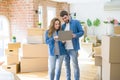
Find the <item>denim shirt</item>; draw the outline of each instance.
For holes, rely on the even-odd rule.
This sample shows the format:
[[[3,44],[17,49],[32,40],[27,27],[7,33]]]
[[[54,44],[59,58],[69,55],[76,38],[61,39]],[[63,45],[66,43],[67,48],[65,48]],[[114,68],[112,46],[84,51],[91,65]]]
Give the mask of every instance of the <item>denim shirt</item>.
[[[48,37],[48,29],[45,34],[45,42],[49,47],[49,54],[50,56],[54,56],[55,55],[55,51],[54,53],[55,49],[55,41],[53,37],[53,35],[50,37]],[[58,41],[59,53],[59,55],[62,55],[66,54],[65,45],[60,41]]]
[[[80,49],[79,37],[83,36],[84,32],[80,23],[80,21],[76,20],[72,20],[72,19],[69,21],[70,25],[70,29],[73,33],[74,35],[75,33],[76,37],[72,39],[73,47],[75,51],[76,49],[76,51]],[[62,30],[65,30],[66,24],[65,22],[62,26]]]

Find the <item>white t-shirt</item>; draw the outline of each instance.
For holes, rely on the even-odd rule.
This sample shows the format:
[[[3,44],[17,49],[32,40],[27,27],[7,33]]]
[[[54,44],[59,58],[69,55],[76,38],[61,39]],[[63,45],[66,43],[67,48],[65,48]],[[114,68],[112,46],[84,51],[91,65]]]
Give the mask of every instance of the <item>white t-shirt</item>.
[[[66,49],[73,49],[73,47],[72,40],[67,40],[65,45]],[[70,24],[68,22],[66,25],[65,31],[70,31]]]

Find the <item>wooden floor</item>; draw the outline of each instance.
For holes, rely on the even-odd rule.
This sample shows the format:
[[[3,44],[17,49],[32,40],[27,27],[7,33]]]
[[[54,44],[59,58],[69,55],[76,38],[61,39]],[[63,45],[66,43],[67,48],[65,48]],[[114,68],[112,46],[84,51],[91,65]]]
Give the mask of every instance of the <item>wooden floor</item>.
[[[98,80],[97,77],[97,68],[98,67],[94,66],[94,60],[92,59],[79,59],[80,73],[80,80]],[[18,75],[21,80],[48,80],[48,72],[46,71],[42,72],[38,72],[26,73],[19,73]],[[65,80],[65,69],[63,64],[62,70],[61,79],[59,80]],[[72,74],[72,80],[74,80],[74,79],[73,76],[74,78],[73,73],[73,68],[71,72]]]

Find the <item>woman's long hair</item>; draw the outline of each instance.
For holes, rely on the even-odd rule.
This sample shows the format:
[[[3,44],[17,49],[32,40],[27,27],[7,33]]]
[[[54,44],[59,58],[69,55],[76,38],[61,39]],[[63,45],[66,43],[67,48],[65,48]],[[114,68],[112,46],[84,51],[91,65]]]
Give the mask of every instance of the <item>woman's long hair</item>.
[[[50,23],[50,25],[48,31],[48,37],[51,37],[52,35],[56,30],[54,27],[55,25],[55,21],[59,21],[59,24],[60,26],[58,30],[61,30],[61,21],[57,18],[53,18]]]

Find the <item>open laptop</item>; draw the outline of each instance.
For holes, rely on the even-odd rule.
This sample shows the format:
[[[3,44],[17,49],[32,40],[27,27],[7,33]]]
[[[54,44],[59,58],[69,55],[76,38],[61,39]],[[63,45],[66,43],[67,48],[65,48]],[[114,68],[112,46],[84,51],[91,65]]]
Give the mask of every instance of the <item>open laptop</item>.
[[[58,36],[58,40],[62,41],[71,40],[72,40],[72,31],[59,31]]]

